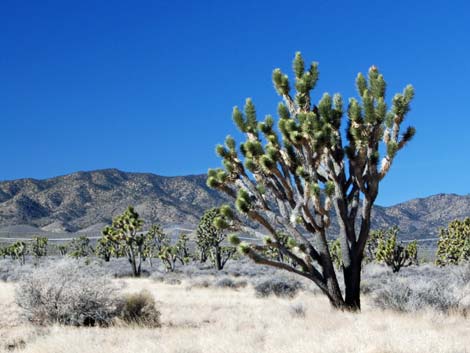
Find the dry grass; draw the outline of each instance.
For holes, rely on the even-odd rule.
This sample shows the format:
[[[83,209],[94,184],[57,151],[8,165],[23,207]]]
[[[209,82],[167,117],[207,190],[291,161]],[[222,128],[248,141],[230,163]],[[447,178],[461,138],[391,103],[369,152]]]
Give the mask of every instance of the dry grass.
[[[365,352],[369,353],[402,352],[470,352],[470,320],[460,316],[448,316],[432,312],[405,314],[381,311],[368,307],[367,302],[363,311],[360,315],[332,311],[325,300],[308,292],[302,292],[292,300],[274,297],[256,298],[252,287],[237,290],[208,288],[193,288],[189,291],[186,284],[174,285],[159,283],[146,279],[134,280],[126,280],[125,292],[136,292],[146,288],[155,296],[162,313],[162,327],[158,329],[136,327],[82,328],[56,326],[46,329],[38,329],[19,321],[18,310],[13,301],[14,285],[0,282],[0,351],[7,351],[7,346],[17,345],[25,353],[93,353],[97,352],[116,353],[138,352],[205,353],[280,352],[284,353],[323,352]],[[292,315],[292,306],[301,305],[305,310],[305,316]]]

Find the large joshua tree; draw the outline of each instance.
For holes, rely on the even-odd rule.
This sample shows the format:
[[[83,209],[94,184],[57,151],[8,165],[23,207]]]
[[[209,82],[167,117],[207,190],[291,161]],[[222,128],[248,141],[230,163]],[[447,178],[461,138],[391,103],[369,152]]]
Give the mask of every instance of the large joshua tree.
[[[276,91],[284,100],[278,107],[279,118],[276,130],[274,117],[266,116],[265,121],[258,121],[253,101],[247,98],[243,113],[237,106],[233,111],[233,120],[247,139],[237,148],[235,140],[228,135],[224,145],[217,145],[216,152],[223,160],[223,169],[209,169],[207,185],[233,197],[238,214],[227,205],[221,208],[221,216],[214,221],[219,228],[229,228],[265,237],[263,244],[241,242],[235,235],[230,239],[245,254],[257,263],[272,266],[296,273],[313,281],[329,299],[334,308],[352,310],[360,310],[360,282],[363,253],[370,231],[372,207],[379,191],[379,184],[388,172],[396,155],[415,134],[415,128],[409,127],[400,136],[400,128],[409,110],[414,91],[410,84],[402,92],[395,95],[389,110],[385,100],[386,82],[375,66],[369,68],[368,79],[358,73],[356,84],[360,100],[351,97],[347,109],[347,127],[343,136],[341,126],[344,114],[343,101],[339,94],[331,96],[326,92],[315,106],[312,102],[310,93],[318,81],[318,63],[312,63],[307,70],[301,54],[297,53],[293,62],[295,77],[295,92],[291,91],[289,78],[276,68],[272,77]],[[333,207],[340,227],[340,240],[345,293],[341,292],[333,265],[326,233],[331,221]],[[264,255],[271,249],[279,251],[287,261],[277,261]],[[286,242],[280,234],[289,234]],[[261,225],[256,231],[253,223]]]

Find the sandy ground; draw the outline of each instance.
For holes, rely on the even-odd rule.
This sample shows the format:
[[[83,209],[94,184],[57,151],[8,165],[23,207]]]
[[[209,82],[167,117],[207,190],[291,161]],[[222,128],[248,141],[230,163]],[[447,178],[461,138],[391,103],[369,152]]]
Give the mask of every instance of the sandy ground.
[[[240,289],[188,288],[187,284],[171,285],[157,282],[147,279],[125,280],[125,291],[139,291],[145,288],[155,296],[162,313],[162,328],[150,329],[139,327],[81,328],[56,326],[45,328],[37,328],[21,320],[19,309],[14,302],[14,284],[0,283],[0,352],[17,351],[32,353],[94,353],[98,352],[115,353],[140,352],[205,353],[280,352],[284,353],[315,352],[365,352],[370,353],[409,352],[470,352],[470,318],[427,312],[416,314],[402,314],[374,309],[368,306],[366,298],[363,313],[355,314],[332,311],[325,299],[304,291],[292,299],[270,298],[257,298],[250,287]],[[295,314],[295,308],[305,308],[305,316]]]

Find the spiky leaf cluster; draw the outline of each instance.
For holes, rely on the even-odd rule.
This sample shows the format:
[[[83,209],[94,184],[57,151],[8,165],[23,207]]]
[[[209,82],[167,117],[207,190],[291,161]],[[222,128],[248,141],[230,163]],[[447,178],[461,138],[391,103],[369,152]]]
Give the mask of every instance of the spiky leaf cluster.
[[[199,251],[209,258],[214,267],[218,270],[222,270],[225,264],[235,252],[235,248],[221,245],[227,237],[225,229],[228,223],[225,219],[233,219],[233,211],[227,206],[223,206],[219,208],[212,208],[206,211],[201,218],[197,228],[197,232],[196,243]]]
[[[143,225],[143,221],[133,207],[129,206],[124,213],[114,218],[111,225],[104,228],[102,232],[104,240],[112,243],[126,254],[128,260],[131,265],[134,276],[140,276],[141,272],[141,267],[142,261],[145,257],[145,248],[148,234],[141,232]]]
[[[31,253],[33,256],[37,258],[47,256],[47,252],[48,238],[46,237],[37,236],[33,237],[30,245]]]
[[[5,254],[10,256],[12,259],[17,260],[21,265],[25,264],[25,260],[26,256],[28,253],[28,247],[25,241],[17,241],[5,248]]]
[[[82,235],[80,236],[75,238],[71,240],[68,244],[68,256],[75,258],[79,258],[86,257],[92,254],[93,253],[93,249],[91,245],[90,244],[90,240],[86,235]]]
[[[455,220],[449,223],[448,228],[442,228],[439,233],[438,249],[436,255],[436,264],[440,266],[449,265],[456,265],[470,261],[470,218],[466,218],[463,220]]]
[[[378,263],[383,263],[392,268],[393,272],[398,272],[402,267],[406,267],[417,263],[417,253],[418,249],[416,240],[405,245],[399,242],[398,241],[397,237],[399,230],[396,226],[382,232],[383,236],[379,238],[376,254],[376,259]]]
[[[176,268],[177,263],[179,262],[183,265],[189,262],[190,258],[189,249],[187,244],[189,239],[186,234],[181,234],[175,244],[171,244],[169,238],[162,242],[162,246],[158,252],[158,256],[162,261],[165,267],[166,271],[173,272]]]

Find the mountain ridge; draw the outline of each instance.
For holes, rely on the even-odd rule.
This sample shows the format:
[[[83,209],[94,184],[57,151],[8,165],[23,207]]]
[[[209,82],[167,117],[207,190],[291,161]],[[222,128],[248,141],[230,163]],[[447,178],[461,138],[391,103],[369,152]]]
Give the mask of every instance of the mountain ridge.
[[[180,225],[194,228],[205,209],[230,201],[227,197],[207,187],[205,174],[195,174],[184,176],[163,176],[150,173],[126,172],[113,168],[89,171],[81,171],[45,179],[25,178],[0,182],[0,233],[13,232],[23,226],[35,227],[45,233],[67,234],[92,229],[97,232],[100,225],[110,223],[113,217],[120,213],[129,205],[133,205],[146,221],[160,223],[164,226]],[[441,193],[413,199],[390,206],[375,206],[373,213],[373,228],[386,227],[397,224],[400,228],[402,238],[407,239],[436,236],[439,227],[446,226],[451,220],[470,216],[470,195],[446,194]],[[329,233],[333,235],[339,231],[338,225],[333,221]]]

